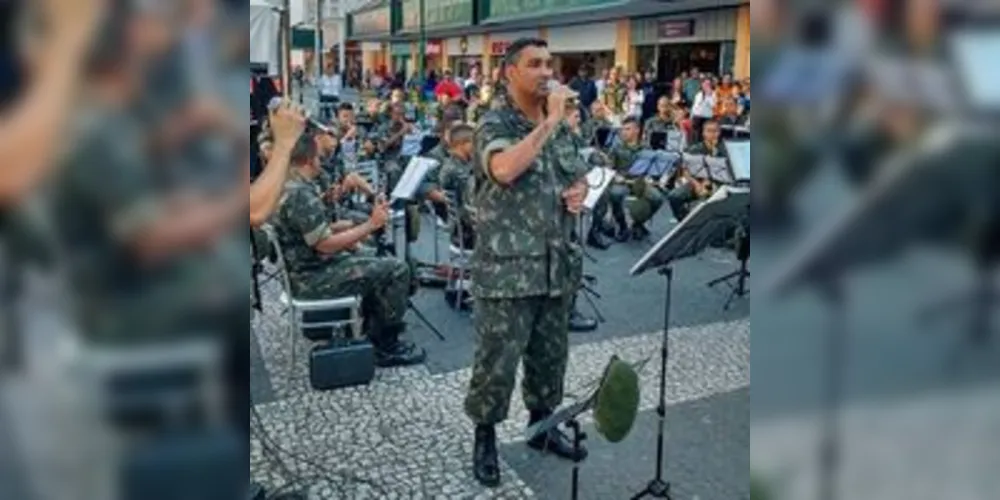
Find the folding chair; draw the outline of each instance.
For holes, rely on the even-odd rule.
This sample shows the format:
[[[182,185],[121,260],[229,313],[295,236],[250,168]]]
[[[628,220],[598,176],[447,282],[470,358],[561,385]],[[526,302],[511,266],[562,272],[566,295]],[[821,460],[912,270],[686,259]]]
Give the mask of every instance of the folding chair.
[[[456,310],[461,310],[471,298],[465,298],[469,289],[470,281],[466,277],[466,272],[473,250],[464,248],[465,236],[464,229],[461,223],[461,213],[458,200],[452,193],[448,193],[449,207],[449,261],[450,267],[446,289],[448,294],[454,294],[454,297],[449,297],[449,304]],[[457,235],[457,242],[452,238],[452,234]]]
[[[353,338],[362,338],[362,317],[361,312],[362,298],[358,296],[333,298],[320,300],[305,300],[296,298],[292,293],[290,279],[285,258],[274,227],[265,226],[265,230],[273,246],[278,261],[277,265],[282,275],[283,292],[279,300],[289,313],[289,336],[291,356],[289,361],[290,373],[294,371],[298,343],[304,328],[331,328],[335,330],[349,329]],[[307,313],[329,314],[329,316],[318,320],[306,318]]]

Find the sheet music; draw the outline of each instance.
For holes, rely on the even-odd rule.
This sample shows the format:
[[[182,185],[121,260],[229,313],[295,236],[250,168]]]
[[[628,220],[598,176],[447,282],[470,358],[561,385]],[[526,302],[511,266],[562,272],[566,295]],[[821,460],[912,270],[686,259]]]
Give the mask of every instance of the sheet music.
[[[705,156],[701,155],[695,155],[683,154],[683,161],[686,168],[691,175],[697,179],[710,179],[705,160]]]
[[[983,61],[994,61],[1000,52],[1000,33],[993,31],[957,33],[951,40],[952,51],[955,56],[958,75],[970,103],[979,111],[1000,111],[1000,67],[994,63],[987,63]]]
[[[751,154],[750,152],[751,142],[747,141],[745,142],[727,142],[726,147],[730,157],[730,163],[732,168],[732,172],[737,182],[748,181],[751,179],[750,165],[751,161]]]
[[[673,175],[676,170],[677,166],[681,159],[681,154],[675,152],[665,151],[657,151],[653,164],[649,172],[649,176],[658,179],[668,176]]]
[[[401,155],[406,156],[418,156],[421,152],[422,142],[424,137],[424,133],[417,133],[408,135],[404,137],[401,148]]]
[[[411,200],[429,171],[436,167],[437,162],[431,159],[420,157],[413,157],[410,161],[403,175],[393,190],[391,197],[391,201],[402,200]]]
[[[652,156],[641,154],[629,169],[628,175],[632,177],[644,177],[648,176],[650,170],[653,165],[654,158]]]
[[[709,175],[712,180],[718,183],[725,184],[732,184],[736,182],[730,170],[728,160],[724,158],[706,157],[705,160]]]
[[[589,211],[595,207],[607,189],[615,178],[616,173],[613,169],[597,167],[593,169],[587,174],[586,178],[588,185],[589,191],[584,203],[585,208]]]
[[[664,150],[667,148],[669,136],[666,132],[652,132],[650,139],[650,145],[651,149],[656,150]]]

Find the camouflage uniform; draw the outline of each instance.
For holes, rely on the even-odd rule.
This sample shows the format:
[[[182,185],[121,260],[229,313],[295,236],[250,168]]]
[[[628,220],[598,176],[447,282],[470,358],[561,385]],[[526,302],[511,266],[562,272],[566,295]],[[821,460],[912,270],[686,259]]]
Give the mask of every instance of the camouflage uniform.
[[[157,169],[142,146],[145,142],[140,122],[128,113],[108,110],[93,104],[78,115],[78,137],[55,187],[54,214],[63,245],[72,249],[69,270],[78,308],[76,318],[86,339],[94,343],[125,345],[172,339],[185,335],[228,331],[218,311],[241,309],[249,298],[251,261],[248,237],[221,240],[217,248],[175,256],[155,267],[143,265],[131,249],[131,240],[141,228],[160,217],[166,186],[153,174]],[[232,251],[236,242],[247,242],[236,252]]]
[[[587,145],[593,145],[597,137],[597,131],[602,128],[613,129],[613,124],[607,119],[592,118],[581,125],[581,134]],[[599,145],[600,149],[604,149],[604,145]]]
[[[474,171],[476,182],[475,205],[476,246],[471,264],[472,293],[476,300],[474,323],[479,338],[470,388],[464,408],[477,425],[497,424],[507,418],[519,361],[524,363],[523,395],[527,409],[540,412],[555,410],[562,402],[568,353],[568,323],[571,304],[581,279],[582,251],[571,238],[576,218],[566,212],[560,193],[585,176],[586,170],[566,127],[555,131],[532,166],[512,186],[502,186],[491,177],[488,165],[491,156],[524,140],[536,126],[510,104],[485,114],[477,132]]]
[[[482,117],[488,109],[486,105],[480,104],[469,106],[466,112],[466,122],[474,126],[477,125]]]
[[[340,252],[334,255],[324,255],[316,251],[313,246],[333,235],[317,185],[294,172],[285,187],[285,192],[275,218],[278,239],[284,254],[293,295],[300,299],[317,300],[358,295],[363,297],[366,323],[375,333],[386,327],[394,327],[402,324],[408,301],[410,284],[409,269],[404,263],[394,259],[374,257],[361,252]],[[371,338],[378,348],[379,338]]]
[[[460,159],[450,154],[440,169],[440,187],[458,204],[455,208],[459,218],[453,229],[452,239],[453,243],[464,249],[474,249],[475,235],[473,223],[474,209],[471,198],[474,194],[475,188],[473,173],[473,164]]]
[[[642,144],[647,148],[651,146],[652,135],[655,133],[668,133],[676,130],[676,126],[672,120],[665,120],[658,116],[656,116],[646,121],[643,130]]]
[[[697,194],[694,188],[691,184],[686,183],[676,186],[668,195],[668,199],[675,218],[680,221],[688,216],[690,204],[698,200]],[[710,149],[706,143],[700,143],[692,146],[688,149],[687,153],[691,155],[718,158],[728,158],[728,153],[724,144],[720,142],[714,149]]]
[[[625,215],[625,203],[628,196],[633,196],[637,200],[628,208],[633,222],[633,227],[639,227],[643,226],[652,219],[665,202],[664,194],[646,178],[636,178],[629,175],[629,171],[644,148],[640,145],[628,145],[623,143],[614,147],[610,154],[613,167],[619,175],[625,178],[625,182],[614,182],[609,189],[610,202],[613,218],[621,231],[628,227]]]

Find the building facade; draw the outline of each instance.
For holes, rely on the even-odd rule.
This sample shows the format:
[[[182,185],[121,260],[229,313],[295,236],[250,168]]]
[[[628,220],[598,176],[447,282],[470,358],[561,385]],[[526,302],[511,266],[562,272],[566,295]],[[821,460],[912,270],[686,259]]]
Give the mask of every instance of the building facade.
[[[749,77],[750,31],[749,0],[681,0],[670,2],[651,0],[425,0],[421,26],[420,0],[386,0],[349,17],[349,38],[362,44],[364,69],[374,71],[384,66],[388,71],[412,74],[418,67],[421,31],[425,34],[425,68],[438,71],[449,69],[464,76],[476,65],[487,75],[498,64],[512,41],[524,37],[538,37],[548,41],[558,74],[570,79],[582,66],[595,71],[619,67],[631,72],[655,69],[664,80],[691,68],[717,74],[733,74],[739,78]]]

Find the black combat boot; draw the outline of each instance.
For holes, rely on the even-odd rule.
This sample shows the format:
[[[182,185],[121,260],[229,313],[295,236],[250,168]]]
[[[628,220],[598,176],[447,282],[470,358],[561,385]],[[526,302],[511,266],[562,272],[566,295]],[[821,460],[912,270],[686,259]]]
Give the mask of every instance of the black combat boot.
[[[426,359],[426,352],[412,343],[401,341],[399,337],[405,330],[405,324],[384,326],[377,336],[370,337],[375,347],[376,366],[383,368],[410,366],[422,364]]]
[[[475,441],[473,463],[473,469],[474,475],[478,482],[485,487],[492,488],[499,486],[500,482],[500,473],[495,426],[489,425],[478,425],[475,431]]]
[[[575,462],[584,460],[588,455],[587,451],[581,444],[580,451],[575,450],[573,441],[570,437],[557,428],[553,428],[545,434],[528,441],[528,446],[534,449],[547,453],[551,453],[561,458]],[[529,427],[547,419],[552,415],[552,411],[531,411]]]

